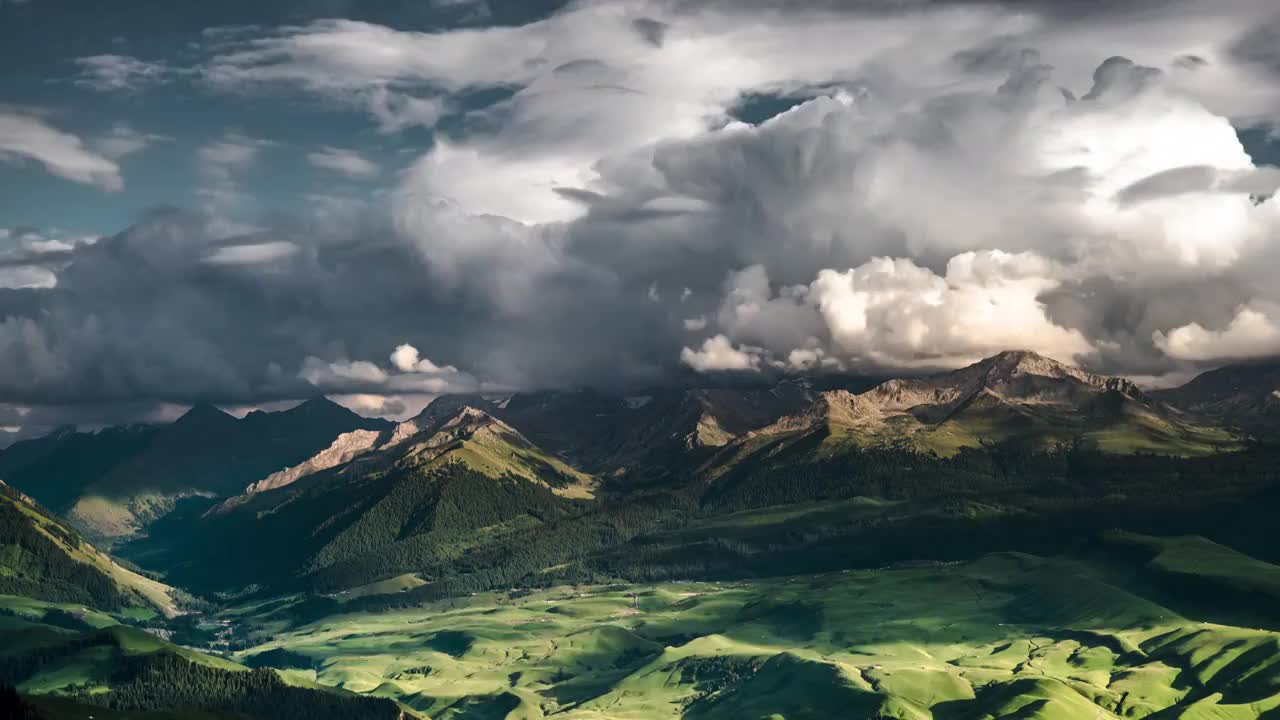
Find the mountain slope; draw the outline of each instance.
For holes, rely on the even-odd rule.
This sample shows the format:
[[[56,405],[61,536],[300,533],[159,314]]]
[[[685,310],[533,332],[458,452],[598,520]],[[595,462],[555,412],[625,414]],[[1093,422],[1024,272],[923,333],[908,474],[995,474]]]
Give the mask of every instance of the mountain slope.
[[[74,603],[113,611],[136,607],[149,608],[171,617],[177,614],[174,604],[173,589],[122,567],[51,516],[28,497],[0,482],[0,594],[18,595],[57,602]]]
[[[1078,438],[1091,442],[1108,452],[1158,452],[1176,454],[1203,454],[1234,442],[1227,432],[1203,425],[1192,416],[1154,399],[1128,380],[1093,374],[1029,352],[1010,350],[956,371],[921,378],[889,380],[859,395],[840,390],[824,392],[806,410],[751,433],[729,447],[711,464],[722,466],[763,458],[761,451],[772,454],[803,439],[810,442],[818,456],[860,447],[893,446],[950,455],[965,447],[979,447],[982,443],[1024,439],[1041,446],[1074,441]]]
[[[73,428],[63,428],[46,436],[16,443],[0,453],[0,477],[38,499],[41,504],[57,511],[64,511],[72,506],[88,484],[107,475],[113,469],[144,450],[162,427],[152,425],[131,425],[103,429],[96,432],[78,432]]]
[[[64,514],[93,537],[109,541],[133,535],[172,509],[177,500],[194,495],[231,496],[272,472],[300,462],[328,446],[340,434],[360,429],[379,431],[390,426],[387,421],[363,418],[322,397],[280,413],[254,412],[240,420],[208,404],[197,405],[172,424],[156,427],[111,429],[94,434],[68,432],[40,440],[17,444],[0,455],[0,470],[11,468],[7,481],[58,512]]]
[[[515,530],[572,514],[592,495],[594,480],[538,448],[509,425],[479,409],[465,405],[454,414],[433,420],[440,408],[375,437],[352,436],[294,468],[253,486],[251,491],[217,505],[197,518],[179,518],[157,524],[149,538],[124,548],[132,557],[165,567],[174,577],[209,589],[272,580],[279,583],[304,582],[339,589],[415,571],[444,572],[463,552]],[[244,559],[233,568],[216,560],[230,554]]]
[[[805,384],[788,382],[769,388],[721,388],[658,390],[642,395],[617,396],[594,392],[517,394],[492,412],[529,435],[535,442],[599,475],[630,480],[663,478],[682,468],[694,466],[737,437],[804,408],[815,396]]]
[[[1181,387],[1153,393],[1156,397],[1183,410],[1212,418],[1216,421],[1250,429],[1260,429],[1280,422],[1280,361],[1259,364],[1227,366],[1203,373]]]

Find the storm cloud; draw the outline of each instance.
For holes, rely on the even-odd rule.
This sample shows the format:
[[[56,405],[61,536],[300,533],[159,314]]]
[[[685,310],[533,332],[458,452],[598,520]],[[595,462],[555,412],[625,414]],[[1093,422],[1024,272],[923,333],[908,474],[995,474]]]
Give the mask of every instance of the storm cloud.
[[[1245,153],[1238,131],[1280,117],[1280,85],[1254,37],[1269,19],[1265,2],[1145,2],[1140,16],[1104,3],[786,3],[580,2],[533,23],[425,32],[339,18],[207,34],[175,77],[216,93],[285,89],[366,114],[376,136],[439,124],[431,141],[402,159],[400,169],[369,159],[358,145],[300,147],[230,129],[192,153],[208,194],[239,196],[242,178],[291,153],[333,181],[377,184],[376,192],[285,208],[247,219],[219,201],[197,210],[153,209],[126,230],[43,257],[24,254],[0,275],[0,399],[13,406],[179,404],[203,400],[247,406],[328,393],[358,399],[359,407],[402,411],[405,396],[587,385],[621,387],[680,382],[705,373],[910,372],[961,365],[1015,345],[1104,371],[1160,378],[1234,360],[1280,354],[1278,173]],[[788,99],[751,124],[733,118],[748,97]],[[99,157],[67,178],[110,185],[112,160]]]

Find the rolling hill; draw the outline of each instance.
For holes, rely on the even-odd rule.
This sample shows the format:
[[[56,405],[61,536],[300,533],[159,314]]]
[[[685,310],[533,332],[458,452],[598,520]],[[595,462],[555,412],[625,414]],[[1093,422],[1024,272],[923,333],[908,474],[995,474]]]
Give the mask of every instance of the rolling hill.
[[[123,625],[77,631],[45,623],[44,617],[9,621],[0,631],[7,643],[0,647],[0,680],[34,696],[28,703],[46,718],[122,717],[153,718],[296,718],[340,720],[369,719],[402,720],[410,715],[391,700],[290,685],[271,669],[250,669],[231,661],[183,648],[143,630]]]

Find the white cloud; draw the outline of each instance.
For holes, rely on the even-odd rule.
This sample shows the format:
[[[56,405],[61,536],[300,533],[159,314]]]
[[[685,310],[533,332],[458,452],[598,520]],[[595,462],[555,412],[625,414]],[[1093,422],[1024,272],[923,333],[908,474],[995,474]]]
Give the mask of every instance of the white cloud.
[[[736,348],[725,335],[721,334],[706,339],[700,349],[695,350],[687,347],[681,350],[681,362],[699,372],[732,371],[757,371],[761,365],[761,357],[751,348]]]
[[[201,171],[210,178],[217,181],[227,181],[250,168],[257,162],[262,150],[272,144],[268,141],[252,138],[236,132],[228,132],[222,138],[210,142],[197,149],[196,154],[198,164]]]
[[[393,352],[391,356],[392,364],[403,373],[458,373],[457,367],[449,366],[438,366],[427,358],[420,357],[419,352],[416,348],[408,344],[400,344]]]
[[[271,241],[262,243],[221,246],[215,249],[204,257],[203,262],[213,265],[236,266],[258,265],[270,263],[290,257],[298,252],[299,248],[296,244],[286,241]]]
[[[271,141],[250,137],[238,132],[227,132],[221,137],[197,148],[195,155],[197,169],[208,183],[196,192],[206,200],[206,209],[216,215],[224,215],[243,204],[247,199],[240,189],[239,178],[258,163],[263,150],[274,145]]]
[[[95,185],[105,190],[116,191],[123,189],[124,183],[118,166],[110,159],[89,149],[79,137],[53,128],[42,119],[33,116],[7,112],[0,108],[0,161],[15,163],[33,161],[41,165],[51,174],[77,182]]]
[[[392,368],[388,371],[374,362],[343,359],[327,361],[314,357],[307,357],[298,374],[299,378],[322,391],[339,393],[348,396],[393,396],[410,399],[415,396],[478,391],[482,386],[472,376],[450,365],[439,366],[420,356],[413,346],[403,343],[391,353]]]
[[[386,133],[395,133],[414,127],[432,128],[448,111],[449,105],[446,99],[430,97],[423,98],[406,93],[392,91],[384,87],[377,87],[367,93],[366,101],[368,110],[378,121],[380,131]]]
[[[698,316],[693,318],[687,318],[683,320],[683,326],[686,331],[695,332],[699,332],[705,329],[709,323],[705,316]]]
[[[946,274],[941,277],[907,259],[878,258],[846,272],[822,270],[810,288],[811,298],[827,325],[836,351],[849,358],[892,368],[922,363],[959,366],[1009,348],[1029,349],[1069,361],[1085,357],[1095,349],[1079,331],[1058,326],[1049,319],[1038,296],[1057,286],[1059,271],[1047,261],[1030,253],[1011,254],[994,251],[960,254],[948,262]]]
[[[339,386],[343,384],[364,385],[377,385],[387,382],[388,374],[374,363],[366,361],[343,361],[327,362],[315,357],[307,357],[299,373],[299,377],[318,387]]]
[[[118,160],[146,149],[157,143],[171,141],[170,137],[158,134],[142,133],[134,129],[126,123],[121,122],[115,124],[110,132],[93,140],[93,147],[103,155],[113,160]]]
[[[19,266],[0,267],[0,288],[13,289],[21,289],[52,288],[57,286],[57,277],[55,273],[44,267],[33,265],[21,265]]]
[[[1268,302],[1257,302],[1249,306],[1240,307],[1229,324],[1220,330],[1209,330],[1196,323],[1187,324],[1165,333],[1157,331],[1153,335],[1154,344],[1171,357],[1182,360],[1199,361],[1227,361],[1280,355],[1280,305]]]
[[[101,92],[124,91],[135,91],[145,86],[167,81],[177,71],[165,64],[144,61],[133,57],[113,54],[104,54],[79,58],[75,61],[81,70],[73,81],[76,85]]]
[[[354,150],[329,147],[308,154],[305,159],[314,167],[332,171],[353,179],[363,180],[375,177],[381,172],[381,168],[376,164]]]

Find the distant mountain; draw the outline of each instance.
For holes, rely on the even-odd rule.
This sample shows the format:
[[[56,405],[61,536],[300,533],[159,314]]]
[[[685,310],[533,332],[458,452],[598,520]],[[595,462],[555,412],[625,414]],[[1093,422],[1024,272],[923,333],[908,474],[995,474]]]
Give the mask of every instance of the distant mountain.
[[[820,455],[861,447],[892,446],[952,455],[961,448],[1020,438],[1042,445],[1084,439],[1109,452],[1148,451],[1175,454],[1202,454],[1233,441],[1227,432],[1200,424],[1191,416],[1155,399],[1126,379],[1097,375],[1030,352],[1009,350],[959,370],[915,379],[892,379],[859,394],[839,390],[823,392],[806,409],[753,432],[726,448],[712,465],[736,464],[757,456],[762,447],[776,454],[780,445],[807,439]]]
[[[114,468],[145,449],[161,428],[153,425],[130,425],[103,429],[96,432],[77,432],[74,427],[62,428],[46,436],[19,442],[0,452],[0,478],[34,496],[45,506],[60,512],[71,507],[89,483],[106,476]]]
[[[479,408],[445,402],[392,429],[376,433],[358,431],[342,435],[334,444],[303,462],[254,483],[243,493],[216,505],[197,518],[158,522],[150,536],[123,549],[162,565],[185,582],[205,588],[257,582],[266,577],[285,582],[307,577],[324,586],[343,587],[347,577],[388,576],[452,563],[478,535],[490,537],[575,512],[578,502],[592,498],[596,480],[536,446],[510,425]],[[216,560],[229,555],[241,559],[233,566]]]
[[[817,396],[805,382],[785,382],[769,388],[723,388],[660,390],[628,397],[592,392],[515,394],[494,412],[547,448],[604,477],[627,478],[661,478],[678,468],[695,465],[734,439],[805,407]]]
[[[0,595],[19,595],[60,603],[70,603],[112,611],[146,607],[169,617],[176,614],[172,588],[126,569],[99,551],[21,492],[0,482]]]
[[[92,433],[62,432],[48,437],[16,444],[0,454],[0,477],[67,517],[96,537],[108,539],[130,536],[172,509],[176,500],[198,494],[217,497],[237,494],[250,484],[275,471],[299,463],[331,444],[338,435],[359,429],[378,431],[391,427],[388,421],[364,418],[322,397],[281,412],[254,412],[239,420],[209,404],[196,405],[171,425],[112,429]]]
[[[1205,372],[1179,388],[1159,391],[1152,394],[1160,399],[1183,410],[1211,418],[1218,422],[1253,429],[1263,426],[1271,426],[1280,421],[1280,362],[1272,361],[1266,363],[1228,366]]]

